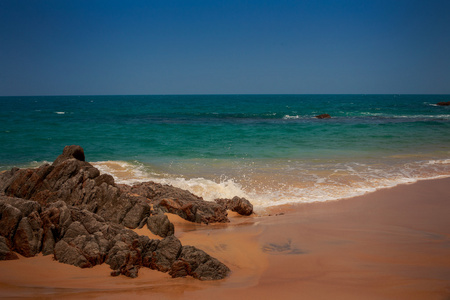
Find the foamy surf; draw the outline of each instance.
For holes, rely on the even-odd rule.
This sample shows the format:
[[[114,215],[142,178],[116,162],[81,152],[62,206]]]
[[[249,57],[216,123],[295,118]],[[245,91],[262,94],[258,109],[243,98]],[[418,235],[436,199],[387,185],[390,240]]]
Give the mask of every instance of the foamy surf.
[[[103,161],[93,163],[101,172],[111,174],[115,179],[117,183],[132,184],[148,181],[152,181],[162,184],[166,184],[190,191],[208,201],[212,201],[218,198],[231,198],[235,196],[244,197],[250,200],[257,210],[280,205],[335,200],[353,197],[402,184],[413,183],[419,180],[450,177],[450,159],[424,161],[404,163],[400,166],[382,166],[359,163],[309,164],[294,164],[277,170],[254,168],[250,170],[239,170],[240,174],[232,173],[214,178],[205,178],[201,176],[188,178],[183,176],[161,172],[157,172],[149,166],[138,162],[112,161]]]

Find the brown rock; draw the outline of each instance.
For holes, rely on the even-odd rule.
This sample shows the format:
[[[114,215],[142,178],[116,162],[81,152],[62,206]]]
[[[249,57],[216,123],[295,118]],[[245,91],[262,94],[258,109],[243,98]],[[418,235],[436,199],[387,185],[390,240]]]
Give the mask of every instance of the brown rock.
[[[22,218],[22,214],[20,210],[13,206],[3,202],[4,201],[0,201],[0,235],[5,237],[9,245],[12,246],[11,242],[14,236],[19,223]]]
[[[128,189],[129,192],[140,195],[149,199],[156,209],[160,209],[164,212],[176,214],[185,219],[192,222],[210,224],[208,223],[225,222],[229,222],[227,215],[226,209],[216,203],[203,200],[203,199],[187,191],[172,186],[159,184],[152,182],[145,182],[143,183],[137,184]]]
[[[14,248],[17,252],[26,257],[30,257],[34,256],[41,251],[42,237],[43,235],[42,222],[38,213],[36,211],[33,212],[27,217],[22,218],[17,228],[13,241]]]
[[[150,268],[165,272],[169,271],[171,269],[172,265],[177,259],[180,254],[182,246],[180,241],[173,235],[168,237],[167,237],[160,241],[157,246],[156,250],[151,254],[150,265],[149,263]]]
[[[230,269],[222,263],[209,255],[203,251],[192,246],[183,246],[180,254],[177,260],[173,263],[171,271],[168,273],[173,277],[183,277],[188,275],[201,280],[215,280],[222,279],[228,276],[230,272]]]
[[[154,234],[162,237],[166,237],[174,234],[174,226],[170,221],[167,216],[162,213],[152,215],[148,217],[147,226],[150,231]]]
[[[252,214],[253,212],[253,205],[246,199],[235,196],[231,199],[215,199],[215,202],[223,206],[227,209],[234,211],[242,215],[248,216]]]
[[[448,102],[439,102],[435,105],[442,106],[450,106],[450,101],[446,101]]]
[[[0,261],[3,260],[13,260],[18,259],[18,257],[15,253],[11,251],[8,245],[6,237],[0,236]]]
[[[62,154],[58,156],[54,162],[53,161],[53,165],[57,165],[66,160],[70,159],[74,159],[85,162],[85,157],[83,148],[80,146],[76,145],[72,145],[70,146],[65,146],[65,147]]]
[[[328,114],[321,114],[316,116],[315,117],[315,118],[320,119],[328,119],[332,117]]]

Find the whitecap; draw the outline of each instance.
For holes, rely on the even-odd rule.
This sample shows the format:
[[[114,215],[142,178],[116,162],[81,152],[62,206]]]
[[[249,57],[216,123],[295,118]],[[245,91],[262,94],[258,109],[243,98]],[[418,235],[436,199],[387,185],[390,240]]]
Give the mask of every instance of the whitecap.
[[[292,119],[298,119],[301,118],[297,115],[292,116],[290,115],[286,115],[282,118],[285,120]]]

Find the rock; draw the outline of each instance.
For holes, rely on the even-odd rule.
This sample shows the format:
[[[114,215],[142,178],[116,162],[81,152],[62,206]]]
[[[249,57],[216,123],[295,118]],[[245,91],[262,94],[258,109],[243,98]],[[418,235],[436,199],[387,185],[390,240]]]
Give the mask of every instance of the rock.
[[[14,248],[17,252],[26,257],[30,257],[34,256],[41,251],[42,237],[43,235],[42,222],[38,213],[36,211],[33,212],[27,217],[22,218],[17,228],[13,241]]]
[[[435,105],[442,106],[450,106],[450,101],[446,101],[448,102],[439,102]]]
[[[162,213],[152,215],[148,217],[147,226],[150,231],[154,234],[163,237],[163,238],[174,234],[174,226],[170,221],[167,216]]]
[[[227,215],[226,209],[216,203],[203,200],[202,198],[194,195],[188,191],[167,185],[163,185],[152,182],[146,182],[134,185],[127,190],[131,193],[140,195],[149,199],[156,209],[160,209],[165,212],[176,214],[185,219],[192,222],[210,224],[208,223],[225,222],[229,222]]]
[[[15,253],[11,251],[8,245],[6,237],[0,236],[0,260],[13,260],[18,259],[18,257]]]
[[[8,204],[15,207],[20,210],[23,216],[27,216],[34,212],[34,211],[39,212],[41,211],[41,207],[37,202],[33,201],[28,201],[23,199],[10,197],[0,197],[0,201]]]
[[[321,114],[316,116],[315,117],[315,118],[320,119],[328,119],[332,117],[328,114]]]
[[[106,174],[100,175],[100,171],[84,160],[84,153],[82,148],[78,146],[67,146],[62,153],[51,166],[47,164],[35,169],[12,169],[11,171],[2,173],[0,177],[0,192],[4,192],[8,196],[12,196],[24,199],[32,199],[44,206],[61,200],[70,206],[76,206],[98,214],[106,220],[117,223],[124,223],[131,228],[136,228],[149,213],[148,200],[141,196],[131,195],[121,191],[115,186],[113,177]]]
[[[33,256],[41,251],[45,255],[53,254],[55,259],[60,262],[84,268],[104,263],[110,264],[112,276],[122,275],[135,278],[142,266],[165,272],[170,272],[175,277],[190,275],[200,279],[212,279],[223,278],[230,271],[223,264],[200,250],[186,250],[181,258],[182,244],[174,235],[174,226],[162,212],[176,213],[188,220],[200,223],[228,222],[226,208],[214,202],[207,202],[187,191],[150,182],[131,187],[124,185],[116,185],[112,176],[101,173],[85,160],[83,148],[77,146],[67,146],[52,165],[47,164],[35,169],[21,169],[15,168],[0,174],[0,259],[13,259],[17,257],[13,250],[25,256]],[[140,236],[133,231],[124,227],[134,228],[146,225],[154,232],[165,238],[152,240],[145,236]],[[151,204],[157,213],[151,216]]]
[[[53,163],[54,166],[59,164],[69,159],[74,159],[85,162],[85,157],[83,148],[80,146],[76,145],[72,145],[70,146],[65,146],[61,155],[59,155]]]
[[[150,213],[150,206],[146,203],[145,198],[141,197],[138,197],[134,205],[126,214],[122,222],[123,225],[129,228],[133,228],[133,229],[138,227],[142,220],[148,217]]]
[[[56,260],[63,263],[81,267],[81,268],[92,267],[92,266],[76,245],[70,244],[64,240],[60,240],[62,241],[57,242],[54,249],[54,256]]]
[[[203,251],[192,246],[183,246],[180,254],[177,260],[173,263],[171,271],[168,273],[173,277],[183,277],[188,275],[201,280],[216,280],[226,278],[230,272],[230,269],[218,260],[210,256]]]
[[[252,214],[253,212],[253,205],[246,199],[235,196],[231,199],[215,199],[215,202],[223,206],[227,209],[234,211],[240,214],[241,215],[248,216]]]
[[[67,240],[73,239],[83,235],[85,236],[89,235],[89,233],[86,229],[80,222],[76,221],[70,224],[65,233],[62,237],[63,238]]]
[[[118,235],[115,239],[115,243],[109,252],[107,256],[106,263],[110,265],[111,269],[115,270],[113,275],[118,272],[128,277],[134,278],[138,276],[138,271],[142,264],[142,258],[143,246],[137,234],[131,236],[126,234],[124,235],[123,233]]]
[[[181,251],[182,246],[180,241],[173,235],[163,239],[159,242],[155,251],[151,253],[151,257],[149,260],[149,267],[163,272],[167,272],[171,269],[172,265],[179,256]]]
[[[6,238],[8,245],[12,246],[11,240],[12,241],[19,223],[22,218],[22,214],[20,210],[15,207],[4,202],[4,197],[0,197],[0,235]]]

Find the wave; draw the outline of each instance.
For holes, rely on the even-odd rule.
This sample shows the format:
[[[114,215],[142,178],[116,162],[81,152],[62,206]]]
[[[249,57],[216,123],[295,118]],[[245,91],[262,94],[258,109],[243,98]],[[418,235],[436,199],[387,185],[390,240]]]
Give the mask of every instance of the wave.
[[[132,184],[147,181],[152,181],[162,184],[166,184],[191,191],[209,201],[219,198],[231,198],[235,196],[244,197],[250,200],[254,205],[256,210],[263,210],[268,207],[287,204],[335,200],[362,195],[379,189],[388,188],[401,184],[413,183],[419,180],[450,177],[450,159],[441,159],[403,162],[394,166],[389,162],[381,164],[348,162],[304,162],[298,163],[292,162],[287,166],[276,161],[270,168],[266,165],[259,168],[255,164],[250,170],[243,167],[240,174],[223,175],[215,178],[206,178],[202,176],[187,177],[161,172],[156,172],[150,167],[139,162],[107,161],[92,163],[103,172],[110,174],[114,177],[117,183]]]

